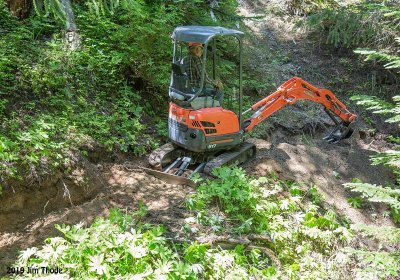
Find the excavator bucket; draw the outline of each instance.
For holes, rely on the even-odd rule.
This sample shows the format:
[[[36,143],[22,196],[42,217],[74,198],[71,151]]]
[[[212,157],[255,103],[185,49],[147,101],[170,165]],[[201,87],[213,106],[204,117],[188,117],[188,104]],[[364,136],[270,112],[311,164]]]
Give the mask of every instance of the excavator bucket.
[[[353,131],[351,124],[340,122],[326,137],[322,138],[330,143],[335,144],[341,141],[341,140],[349,138],[352,135]]]

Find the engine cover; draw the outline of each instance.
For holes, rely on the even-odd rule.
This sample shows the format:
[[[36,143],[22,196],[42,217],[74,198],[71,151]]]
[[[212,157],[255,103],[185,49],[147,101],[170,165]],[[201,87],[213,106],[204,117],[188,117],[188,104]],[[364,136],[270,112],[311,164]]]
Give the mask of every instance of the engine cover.
[[[231,111],[218,107],[203,108],[196,110],[183,108],[172,102],[170,104],[168,127],[169,127],[169,138],[176,144],[188,150],[196,152],[202,152],[229,148],[237,145],[243,141],[243,131],[240,131],[239,123],[237,115]]]

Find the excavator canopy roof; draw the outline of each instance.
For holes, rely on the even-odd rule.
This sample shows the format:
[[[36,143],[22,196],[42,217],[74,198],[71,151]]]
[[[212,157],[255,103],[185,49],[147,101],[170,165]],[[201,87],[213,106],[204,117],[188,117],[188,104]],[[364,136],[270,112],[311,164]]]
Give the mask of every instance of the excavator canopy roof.
[[[179,41],[192,42],[206,43],[211,38],[218,35],[223,36],[231,35],[240,38],[244,36],[244,33],[240,31],[217,26],[181,26],[175,28],[171,37],[175,40]]]

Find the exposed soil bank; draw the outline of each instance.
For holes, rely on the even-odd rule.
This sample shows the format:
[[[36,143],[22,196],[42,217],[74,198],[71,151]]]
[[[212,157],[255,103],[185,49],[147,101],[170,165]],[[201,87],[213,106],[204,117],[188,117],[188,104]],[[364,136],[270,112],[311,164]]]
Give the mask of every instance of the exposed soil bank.
[[[84,169],[74,175],[74,179],[61,177],[49,183],[28,191],[19,188],[15,193],[10,192],[0,198],[0,275],[5,275],[7,266],[12,266],[16,259],[18,251],[33,246],[37,246],[50,236],[55,236],[61,234],[54,228],[54,224],[75,224],[79,223],[90,224],[95,217],[106,216],[111,208],[118,208],[128,211],[136,210],[141,200],[148,208],[148,214],[145,221],[165,224],[170,232],[176,232],[180,229],[179,224],[185,216],[185,208],[182,204],[184,197],[193,190],[185,186],[172,186],[164,183],[146,174],[139,168],[143,163],[141,159],[131,159],[122,164],[115,164],[105,163],[95,165],[87,161]]]

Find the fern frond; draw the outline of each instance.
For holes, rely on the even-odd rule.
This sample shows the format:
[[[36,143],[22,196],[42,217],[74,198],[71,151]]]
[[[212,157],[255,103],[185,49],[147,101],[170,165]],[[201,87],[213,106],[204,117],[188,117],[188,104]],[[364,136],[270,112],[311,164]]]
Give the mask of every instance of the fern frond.
[[[373,165],[384,164],[386,164],[396,168],[400,168],[400,151],[398,150],[389,150],[382,153],[380,153],[371,157],[371,159],[373,163]]]
[[[347,247],[343,250],[358,260],[358,269],[356,269],[356,279],[388,279],[388,277],[395,277],[399,275],[400,267],[399,256],[399,252],[390,253],[392,252],[374,251],[360,250]]]
[[[356,95],[358,96],[353,96],[349,99],[356,101],[358,105],[362,105],[366,107],[367,109],[379,114],[386,113],[391,113],[395,106],[394,104],[384,101],[374,96],[360,95]]]
[[[351,229],[357,232],[360,232],[363,236],[367,237],[371,237],[376,239],[388,245],[395,245],[400,243],[400,230],[399,228],[391,227],[384,227],[380,226],[380,227],[373,226],[362,224],[356,224],[351,226]]]
[[[379,186],[374,184],[362,183],[348,183],[344,184],[344,186],[354,192],[362,193],[361,194],[362,197],[367,199],[372,202],[377,202],[384,203],[394,208],[400,208],[400,190],[396,189],[393,189],[386,187]]]

